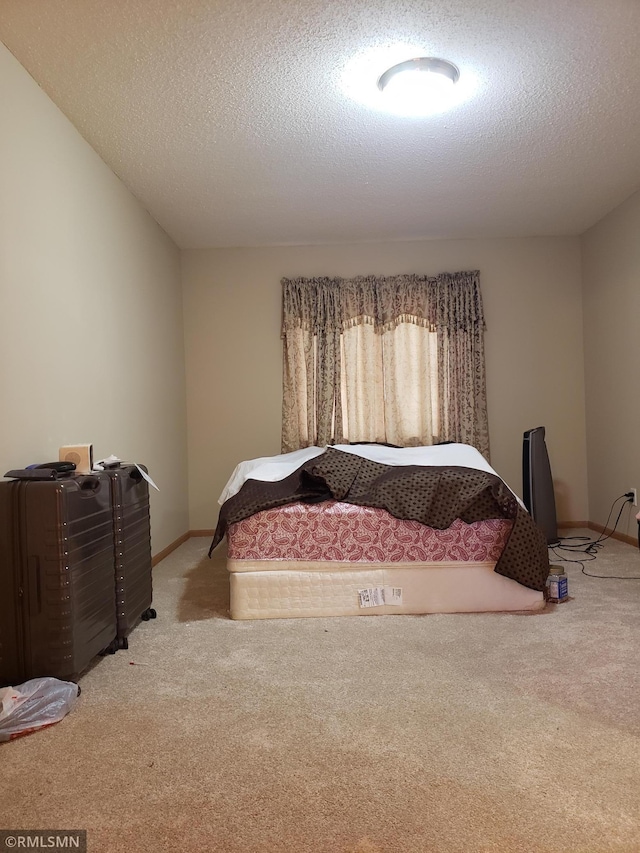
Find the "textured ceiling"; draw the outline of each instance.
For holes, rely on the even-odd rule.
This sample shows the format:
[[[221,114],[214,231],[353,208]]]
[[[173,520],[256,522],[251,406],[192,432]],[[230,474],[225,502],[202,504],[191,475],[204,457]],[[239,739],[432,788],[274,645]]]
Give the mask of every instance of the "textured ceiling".
[[[200,247],[440,238],[579,234],[640,187],[640,2],[633,0],[242,0],[0,0],[0,38],[129,188],[181,247]],[[460,67],[462,81],[473,81],[474,95],[448,113],[420,119],[389,116],[348,97],[343,90],[346,67],[380,54],[373,78],[396,60],[418,54],[446,57]]]

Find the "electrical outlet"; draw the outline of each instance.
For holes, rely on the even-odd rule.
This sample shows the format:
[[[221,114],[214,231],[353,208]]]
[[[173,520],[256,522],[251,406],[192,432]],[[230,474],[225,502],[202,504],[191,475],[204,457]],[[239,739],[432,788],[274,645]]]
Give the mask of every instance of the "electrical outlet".
[[[637,507],[638,503],[637,502],[637,489],[635,488],[630,488],[628,491],[633,494],[632,502],[634,507]]]

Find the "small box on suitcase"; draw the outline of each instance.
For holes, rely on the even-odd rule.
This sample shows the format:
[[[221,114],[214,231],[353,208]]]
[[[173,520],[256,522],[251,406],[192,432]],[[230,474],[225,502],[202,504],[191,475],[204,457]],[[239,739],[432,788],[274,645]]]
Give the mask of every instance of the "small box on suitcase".
[[[109,481],[93,474],[52,480],[15,480],[0,482],[0,683],[17,684],[33,677],[51,676],[66,680],[75,679],[97,655],[115,642],[117,630],[114,584],[114,529]]]
[[[115,558],[115,586],[117,621],[117,641],[120,648],[128,648],[128,636],[140,621],[155,618],[156,613],[152,606],[152,566],[150,532],[149,486],[136,465],[124,465],[104,472],[110,482],[114,532]]]

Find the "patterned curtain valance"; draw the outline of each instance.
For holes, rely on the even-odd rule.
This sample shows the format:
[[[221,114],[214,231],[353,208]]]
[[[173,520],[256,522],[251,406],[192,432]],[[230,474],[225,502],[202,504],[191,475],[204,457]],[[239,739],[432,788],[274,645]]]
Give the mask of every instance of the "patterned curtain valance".
[[[429,276],[413,275],[382,277],[283,279],[283,418],[282,451],[287,452],[304,446],[342,443],[345,439],[385,441],[406,446],[449,440],[472,444],[489,459],[489,446],[483,337],[485,326],[478,270]]]
[[[484,329],[484,318],[478,271],[445,273],[432,277],[416,275],[404,275],[388,277],[362,276],[350,279],[336,278],[302,278],[282,280],[283,300],[282,338],[288,330],[303,328],[316,334],[341,332],[348,327],[361,324],[373,325],[378,333],[384,332],[402,323],[412,323],[435,330],[442,329],[468,331]]]

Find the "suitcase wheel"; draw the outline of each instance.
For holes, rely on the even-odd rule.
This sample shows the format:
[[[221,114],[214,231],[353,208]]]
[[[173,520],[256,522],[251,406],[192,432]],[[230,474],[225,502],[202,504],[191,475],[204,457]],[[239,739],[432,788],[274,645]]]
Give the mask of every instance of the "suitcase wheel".
[[[119,649],[121,649],[125,650],[129,648],[128,639],[127,637],[123,637],[119,639]]]
[[[114,639],[107,647],[100,652],[100,655],[103,656],[110,654],[115,654],[119,647],[118,639]]]
[[[148,608],[147,610],[142,613],[141,618],[144,621],[148,621],[151,619],[155,619],[157,616],[156,610],[152,608]]]

